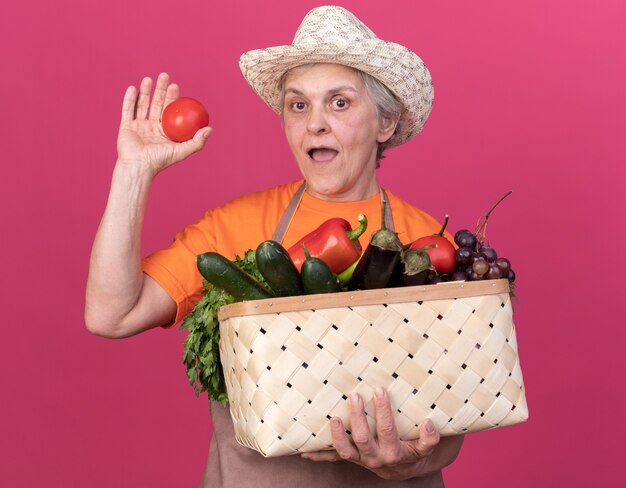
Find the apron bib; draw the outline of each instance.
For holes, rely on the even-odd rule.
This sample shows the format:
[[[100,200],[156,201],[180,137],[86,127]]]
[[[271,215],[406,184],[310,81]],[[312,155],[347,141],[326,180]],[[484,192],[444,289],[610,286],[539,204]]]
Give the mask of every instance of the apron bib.
[[[306,188],[306,182],[303,182],[302,184],[295,193],[284,212],[272,238],[272,240],[281,244],[285,234],[298,208],[305,190]],[[386,228],[394,232],[395,230],[390,203],[385,190],[381,188],[380,190],[381,200],[386,202],[384,219]]]

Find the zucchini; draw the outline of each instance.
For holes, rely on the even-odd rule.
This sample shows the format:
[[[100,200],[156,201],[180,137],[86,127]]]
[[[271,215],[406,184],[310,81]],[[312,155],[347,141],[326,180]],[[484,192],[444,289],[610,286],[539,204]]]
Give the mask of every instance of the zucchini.
[[[280,297],[301,295],[304,294],[299,273],[290,256],[283,246],[277,242],[272,240],[268,240],[261,243],[256,249],[255,254],[257,266],[259,271],[275,295]]]
[[[210,284],[223,290],[231,295],[238,301],[272,298],[272,294],[258,281],[219,253],[213,252],[207,252],[197,256],[197,266],[200,273]]]
[[[302,285],[306,294],[311,294],[332,293],[342,291],[337,277],[323,260],[315,257],[311,257],[304,244],[303,247],[306,258],[302,265],[301,274]]]

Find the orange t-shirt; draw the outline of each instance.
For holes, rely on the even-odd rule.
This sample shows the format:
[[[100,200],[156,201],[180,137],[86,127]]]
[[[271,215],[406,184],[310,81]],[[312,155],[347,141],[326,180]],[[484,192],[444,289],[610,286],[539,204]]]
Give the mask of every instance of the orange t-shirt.
[[[157,281],[174,300],[177,305],[176,323],[183,319],[202,296],[203,279],[196,267],[196,255],[213,250],[232,260],[237,255],[242,256],[249,249],[255,249],[263,240],[271,239],[287,206],[303,181],[294,181],[277,187],[243,196],[205,213],[197,223],[188,226],[175,236],[173,243],[168,248],[155,252],[142,260],[143,271]],[[358,224],[357,217],[361,212],[368,217],[368,228],[359,240],[365,250],[372,233],[381,228],[381,198],[378,194],[366,200],[346,202],[333,202],[317,199],[304,192],[301,200],[282,241],[283,247],[288,248],[329,218],[341,217],[350,222],[354,229]],[[407,244],[420,237],[438,232],[441,226],[434,218],[386,190],[393,218],[395,230],[403,243]]]

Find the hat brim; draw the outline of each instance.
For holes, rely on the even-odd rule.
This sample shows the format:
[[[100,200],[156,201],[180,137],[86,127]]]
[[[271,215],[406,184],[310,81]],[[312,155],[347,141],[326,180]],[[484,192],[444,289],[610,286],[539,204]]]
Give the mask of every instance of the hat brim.
[[[304,44],[271,47],[247,52],[242,55],[239,62],[242,73],[255,92],[278,114],[282,113],[281,100],[281,84],[284,74],[291,69],[302,65],[316,63],[333,63],[348,66],[364,72],[378,79],[390,89],[403,104],[404,108],[399,124],[400,130],[392,141],[394,146],[404,143],[421,131],[432,108],[434,93],[431,76],[423,61],[413,52],[401,45],[378,39],[371,39],[355,43],[340,45],[335,43],[310,45]]]

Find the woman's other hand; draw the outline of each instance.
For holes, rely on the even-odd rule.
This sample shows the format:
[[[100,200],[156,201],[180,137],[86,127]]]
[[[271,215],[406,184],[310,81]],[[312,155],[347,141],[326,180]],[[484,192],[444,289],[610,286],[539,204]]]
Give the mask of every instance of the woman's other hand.
[[[454,461],[462,445],[463,436],[441,437],[431,421],[427,420],[420,425],[419,438],[409,441],[401,440],[396,428],[393,411],[387,393],[381,388],[377,388],[374,399],[376,423],[376,432],[371,431],[367,422],[362,398],[357,393],[350,396],[350,408],[351,438],[347,435],[341,419],[335,417],[331,419],[331,428],[334,450],[306,453],[301,456],[314,461],[335,461],[344,460],[358,464],[372,471],[380,477],[385,479],[402,480],[432,474]]]
[[[177,99],[180,93],[178,85],[170,82],[170,76],[166,73],[162,73],[158,76],[154,92],[151,99],[153,80],[147,77],[142,80],[139,90],[134,86],[128,87],[123,100],[122,115],[117,144],[118,158],[118,163],[128,165],[139,165],[140,169],[149,172],[152,177],[164,169],[184,159],[203,148],[212,129],[206,127],[198,130],[191,140],[180,143],[173,142],[166,137],[161,126],[161,115],[165,106]]]

